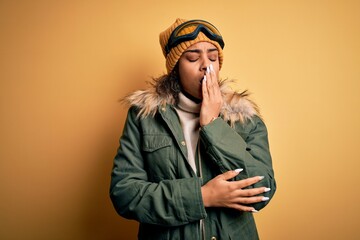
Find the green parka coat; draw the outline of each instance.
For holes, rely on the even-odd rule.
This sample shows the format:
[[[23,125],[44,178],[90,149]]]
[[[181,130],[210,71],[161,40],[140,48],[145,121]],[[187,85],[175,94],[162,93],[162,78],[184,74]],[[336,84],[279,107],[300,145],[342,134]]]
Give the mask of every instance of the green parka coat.
[[[256,176],[262,176],[266,178],[250,187],[270,187],[270,191],[261,195],[272,198],[275,192],[276,187],[269,148],[266,128],[257,111],[256,105],[248,99],[246,93],[235,93],[229,87],[228,81],[223,81],[221,87],[224,103],[220,117],[200,129],[199,139],[201,158],[197,165],[201,168],[202,176],[197,176],[192,169],[187,160],[187,149],[179,119],[174,109],[175,99],[167,93],[162,92],[156,87],[143,91],[138,91],[127,98],[131,106],[129,110],[112,171],[110,191],[111,199],[116,210],[123,217],[136,220],[140,222],[138,238],[152,240],[172,239],[187,240],[200,240],[201,236],[205,239],[236,239],[249,240],[258,239],[256,227],[252,213],[223,208],[205,208],[202,201],[201,186],[216,176],[227,171],[239,168],[245,169],[234,179],[238,180]],[[269,201],[251,205],[257,210],[262,209]],[[203,228],[200,227],[200,222],[203,218]]]

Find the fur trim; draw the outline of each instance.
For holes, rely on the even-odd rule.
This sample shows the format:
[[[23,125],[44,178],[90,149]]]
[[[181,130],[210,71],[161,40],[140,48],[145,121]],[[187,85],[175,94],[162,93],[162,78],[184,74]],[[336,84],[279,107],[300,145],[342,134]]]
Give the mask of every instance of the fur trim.
[[[256,115],[257,116],[261,117],[258,106],[249,98],[250,93],[246,90],[240,93],[233,90],[230,86],[231,84],[236,85],[237,83],[233,80],[225,80],[220,83],[220,88],[224,102],[220,114],[225,121],[229,122],[232,128],[237,120],[243,123],[249,120],[251,121],[252,117]]]
[[[256,115],[260,117],[258,106],[253,101],[249,99],[249,94],[247,90],[240,93],[231,89],[230,85],[237,83],[233,80],[224,80],[220,82],[220,88],[224,102],[220,113],[221,117],[233,127],[236,121],[243,123],[249,120],[251,121],[252,117]],[[143,118],[150,116],[154,116],[158,110],[158,106],[165,106],[166,104],[175,105],[176,103],[176,97],[170,91],[164,92],[159,87],[159,82],[155,78],[151,88],[144,90],[138,90],[128,95],[122,100],[131,106],[139,108],[138,117]]]

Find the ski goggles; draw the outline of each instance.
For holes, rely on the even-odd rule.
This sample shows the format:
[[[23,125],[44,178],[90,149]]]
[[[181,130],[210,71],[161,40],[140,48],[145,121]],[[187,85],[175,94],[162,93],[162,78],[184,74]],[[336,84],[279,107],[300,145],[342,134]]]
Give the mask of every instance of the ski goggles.
[[[208,22],[203,20],[191,20],[181,24],[175,28],[169,38],[167,45],[165,46],[165,50],[166,54],[169,54],[172,48],[176,47],[179,44],[183,42],[193,40],[197,37],[200,32],[202,32],[211,40],[218,42],[221,48],[223,49],[225,44],[221,35],[217,28],[215,26]],[[195,29],[190,33],[183,34],[182,31],[186,28],[190,27],[191,26],[195,26]]]

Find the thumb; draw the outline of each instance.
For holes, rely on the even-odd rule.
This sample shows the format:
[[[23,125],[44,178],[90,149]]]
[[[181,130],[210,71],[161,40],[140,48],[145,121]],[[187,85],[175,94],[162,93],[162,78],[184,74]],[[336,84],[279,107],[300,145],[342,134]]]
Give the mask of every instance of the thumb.
[[[239,169],[231,170],[224,173],[220,175],[224,180],[228,180],[235,177],[236,176],[242,171],[244,170],[240,168]]]

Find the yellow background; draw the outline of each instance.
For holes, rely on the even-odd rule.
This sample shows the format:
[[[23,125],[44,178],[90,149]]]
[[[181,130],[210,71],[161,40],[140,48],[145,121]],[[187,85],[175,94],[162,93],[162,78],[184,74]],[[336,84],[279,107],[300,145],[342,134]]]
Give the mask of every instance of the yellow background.
[[[305,0],[175,1],[164,0],[152,1],[7,1],[1,0],[0,8],[0,239],[87,239],[136,239],[137,223],[117,216],[108,196],[111,167],[127,110],[117,100],[131,91],[146,87],[145,82],[165,72],[164,60],[158,42],[158,34],[172,23],[176,17],[207,19],[221,30],[225,40],[224,63],[220,76],[238,79],[242,90],[250,89],[253,98],[259,105],[268,127],[271,147],[278,186],[278,191],[270,205],[256,215],[259,232],[262,239],[360,239],[359,227],[360,113],[360,2],[348,0]]]

